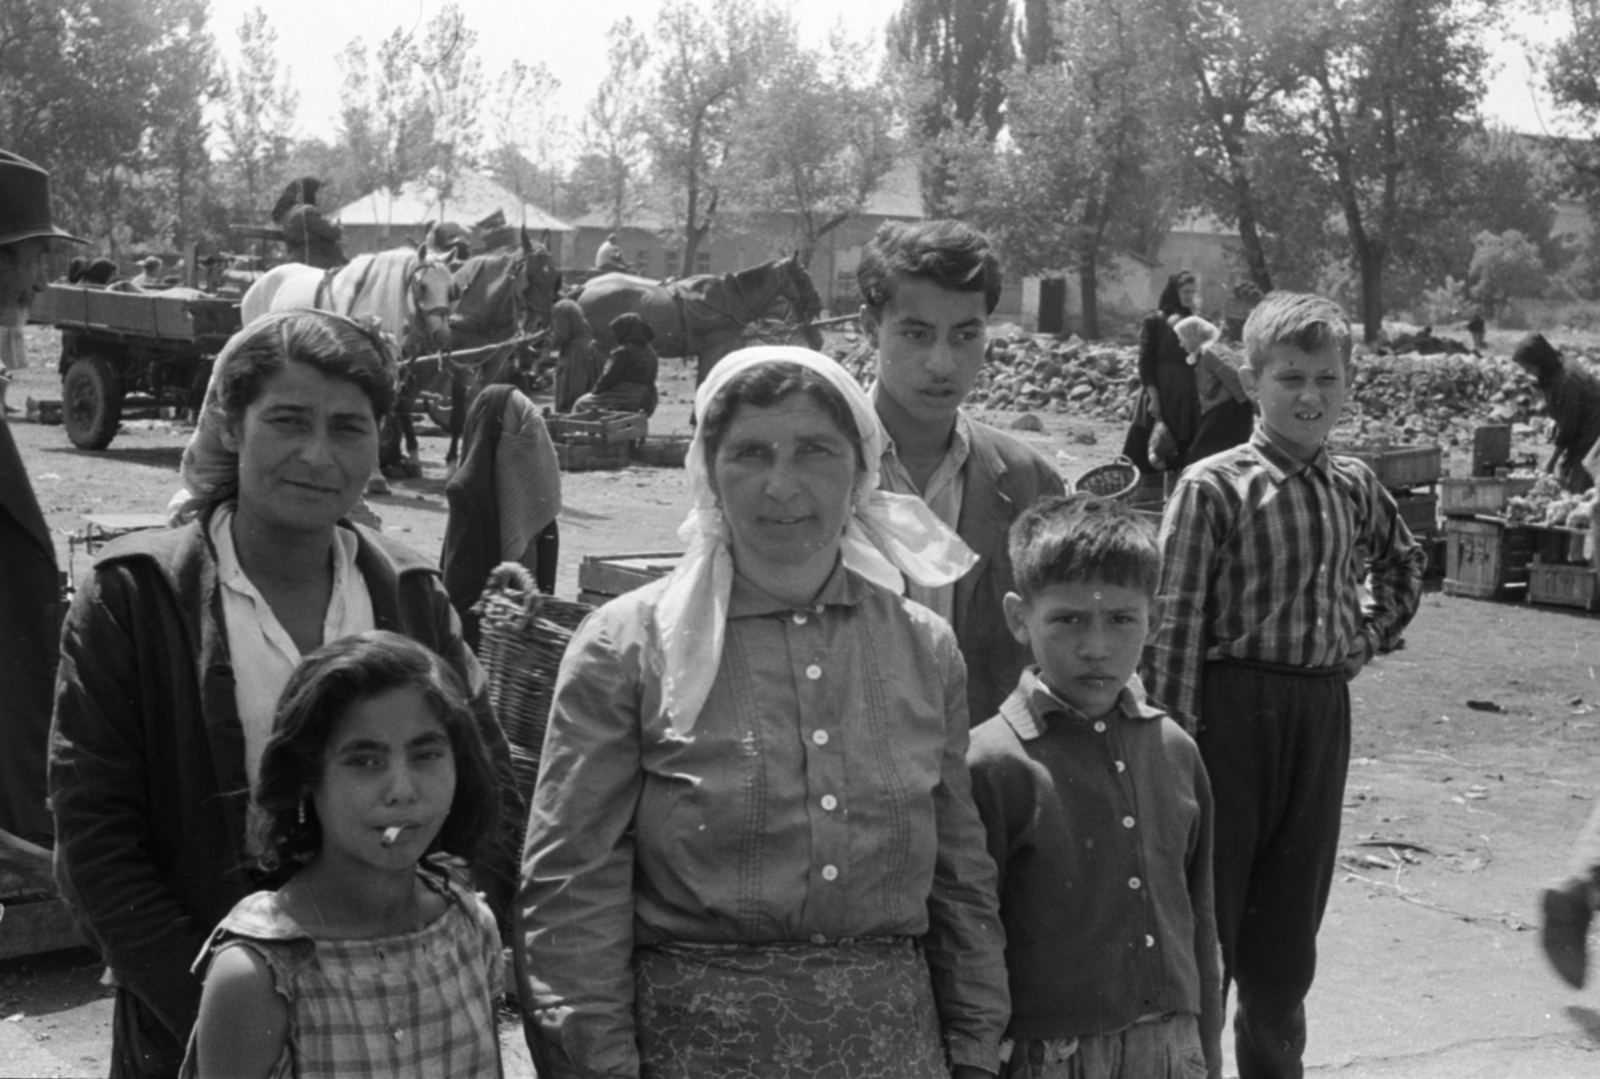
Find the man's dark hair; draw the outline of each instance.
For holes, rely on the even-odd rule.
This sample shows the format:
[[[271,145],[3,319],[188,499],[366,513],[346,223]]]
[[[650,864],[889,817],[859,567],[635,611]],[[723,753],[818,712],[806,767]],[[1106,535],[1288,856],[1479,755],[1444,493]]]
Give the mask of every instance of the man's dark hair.
[[[856,273],[858,286],[866,305],[879,313],[893,298],[898,276],[929,280],[947,290],[984,293],[987,314],[994,312],[1003,286],[999,260],[986,234],[958,220],[937,220],[912,223],[887,223],[882,225],[863,251]]]

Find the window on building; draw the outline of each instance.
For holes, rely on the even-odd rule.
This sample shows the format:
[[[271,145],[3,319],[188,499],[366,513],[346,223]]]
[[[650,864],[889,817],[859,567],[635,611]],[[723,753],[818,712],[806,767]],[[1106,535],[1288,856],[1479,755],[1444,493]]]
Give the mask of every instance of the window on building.
[[[636,253],[636,257],[633,264],[639,274],[648,275],[650,268],[650,251],[646,249],[639,249]]]
[[[709,274],[711,271],[711,257],[709,252],[705,251],[701,251],[696,254],[695,270],[696,274]]]

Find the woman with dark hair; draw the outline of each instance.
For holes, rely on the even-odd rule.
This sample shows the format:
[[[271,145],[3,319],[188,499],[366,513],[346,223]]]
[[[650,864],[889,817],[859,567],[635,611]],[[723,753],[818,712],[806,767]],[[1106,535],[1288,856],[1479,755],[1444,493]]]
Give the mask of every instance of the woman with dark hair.
[[[342,237],[342,228],[326,221],[316,206],[316,196],[322,185],[316,177],[307,176],[291,181],[286,187],[272,210],[271,218],[283,231],[289,259],[323,269],[331,269],[345,265],[348,261],[339,242]]]
[[[833,359],[796,347],[758,347],[729,354],[696,392],[697,427],[686,463],[695,504],[680,532],[689,549],[671,576],[606,604],[575,633],[557,681],[527,838],[518,906],[519,976],[530,1044],[542,1075],[718,1079],[767,1073],[776,1060],[801,1074],[899,1079],[995,1074],[1008,1005],[995,876],[968,782],[965,667],[949,624],[903,596],[905,576],[933,587],[969,571],[975,556],[917,497],[878,491],[877,473],[886,438],[866,395]]]
[[[501,779],[502,829],[473,864],[495,910],[505,912],[513,878],[519,804],[506,741],[489,707],[484,675],[466,646],[432,560],[346,519],[376,462],[379,425],[395,402],[394,363],[383,340],[365,326],[333,313],[300,309],[267,316],[240,330],[219,355],[198,431],[184,459],[184,480],[192,497],[177,529],[126,536],[107,548],[76,595],[62,635],[49,773],[57,840],[57,878],[87,935],[100,949],[117,990],[113,1024],[113,1075],[171,1075],[180,1063],[199,1002],[200,982],[189,969],[212,927],[253,887],[244,854],[245,814],[280,693],[303,655],[336,638],[379,628],[402,633],[442,656],[471,691],[474,715]]]
[[[651,345],[656,335],[648,321],[638,313],[629,312],[616,316],[608,325],[616,343],[594,388],[573,403],[573,413],[598,411],[654,413],[657,405],[656,383],[659,361]]]
[[[1176,475],[1189,461],[1189,448],[1199,428],[1200,404],[1195,370],[1173,328],[1179,320],[1192,315],[1198,280],[1186,269],[1170,276],[1158,302],[1158,310],[1145,318],[1142,326],[1139,357],[1141,396],[1122,452],[1144,472],[1166,470]]]

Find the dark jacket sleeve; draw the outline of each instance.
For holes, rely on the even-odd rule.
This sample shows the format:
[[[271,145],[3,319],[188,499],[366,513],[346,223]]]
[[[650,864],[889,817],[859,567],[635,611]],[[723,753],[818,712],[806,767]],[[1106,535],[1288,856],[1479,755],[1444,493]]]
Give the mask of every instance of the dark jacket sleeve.
[[[95,571],[78,591],[63,630],[52,730],[49,781],[57,835],[56,878],[87,936],[98,946],[117,980],[160,1014],[175,1031],[188,1031],[198,1011],[200,984],[188,971],[212,926],[200,925],[168,887],[148,852],[156,841],[146,797],[150,784],[141,680],[168,673],[139,670],[135,636],[149,631],[136,614],[137,589],[123,567]]]
[[[425,583],[425,594],[435,649],[460,676],[469,693],[469,703],[496,775],[500,816],[494,836],[487,838],[471,863],[476,884],[483,891],[503,933],[509,934],[513,899],[517,880],[521,838],[526,820],[526,805],[517,787],[511,761],[510,747],[489,700],[487,678],[483,668],[462,637],[461,624],[440,581],[430,573],[412,578]]]

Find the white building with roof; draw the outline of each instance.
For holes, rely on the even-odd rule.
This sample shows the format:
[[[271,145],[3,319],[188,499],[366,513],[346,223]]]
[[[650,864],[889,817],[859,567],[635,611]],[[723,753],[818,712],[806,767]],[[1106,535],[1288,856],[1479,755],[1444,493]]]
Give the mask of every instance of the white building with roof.
[[[527,202],[481,173],[467,171],[459,175],[448,198],[441,200],[438,191],[423,181],[408,182],[397,193],[382,187],[339,208],[332,216],[344,230],[343,247],[348,255],[382,250],[402,244],[422,242],[430,225],[443,220],[454,222],[478,234],[474,227],[499,215],[509,227],[526,226],[533,240],[545,242],[561,265],[566,263],[576,228],[532,203]]]

